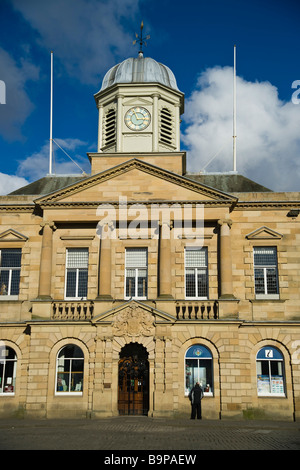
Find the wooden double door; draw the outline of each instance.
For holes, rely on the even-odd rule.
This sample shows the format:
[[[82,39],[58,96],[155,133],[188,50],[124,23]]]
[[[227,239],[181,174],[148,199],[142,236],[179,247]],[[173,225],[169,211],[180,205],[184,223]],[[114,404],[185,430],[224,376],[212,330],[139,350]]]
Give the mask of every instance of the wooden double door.
[[[149,410],[149,364],[147,358],[147,353],[144,347],[137,343],[131,343],[123,348],[120,354],[119,367],[118,401],[119,415],[147,415]]]

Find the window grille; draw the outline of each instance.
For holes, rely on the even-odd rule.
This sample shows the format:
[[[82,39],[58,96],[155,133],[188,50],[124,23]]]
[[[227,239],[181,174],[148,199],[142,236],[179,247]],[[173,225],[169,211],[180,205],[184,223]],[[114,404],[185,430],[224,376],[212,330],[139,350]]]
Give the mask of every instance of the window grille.
[[[172,145],[173,141],[173,130],[172,115],[170,111],[166,108],[162,108],[160,114],[160,141],[163,143],[167,144]]]
[[[207,251],[206,247],[198,249],[185,249],[185,294],[186,298],[197,299],[197,298],[204,299],[208,298],[208,272]]]
[[[116,112],[114,109],[110,109],[107,113],[105,119],[105,131],[104,135],[105,139],[105,146],[109,146],[110,145],[115,144],[116,138]]]
[[[11,296],[19,294],[20,272],[21,268],[21,249],[2,249],[0,252],[0,295],[11,295]]]
[[[85,299],[87,297],[88,275],[88,249],[84,248],[76,249],[78,248],[67,249],[66,276],[66,283],[65,298],[81,299]]]
[[[136,298],[147,299],[147,248],[138,249],[140,248],[134,248],[132,249],[126,249],[125,258],[125,298]]]
[[[256,295],[279,295],[278,280],[277,257],[277,252],[276,247],[254,247],[254,267],[255,287],[255,291]]]

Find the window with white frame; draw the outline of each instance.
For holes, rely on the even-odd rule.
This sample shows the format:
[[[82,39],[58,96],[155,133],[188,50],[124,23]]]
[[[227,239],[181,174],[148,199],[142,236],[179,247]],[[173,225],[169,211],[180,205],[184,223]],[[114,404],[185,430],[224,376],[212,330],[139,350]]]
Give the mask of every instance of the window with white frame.
[[[185,248],[185,297],[188,299],[208,299],[208,268],[207,251],[207,247],[195,248]]]
[[[277,251],[276,247],[254,247],[254,267],[255,289],[255,293],[257,298],[263,298],[268,297],[279,298],[278,276],[277,257]]]
[[[125,254],[125,298],[127,299],[131,298],[146,299],[147,297],[147,286],[148,282],[147,275],[147,248],[127,248]]]
[[[259,350],[256,360],[257,380],[257,388],[258,396],[276,396],[285,397],[285,383],[284,362],[282,354],[278,349],[271,346],[266,346]]]
[[[185,359],[185,395],[187,396],[196,383],[198,382],[202,388],[205,395],[209,396],[213,395],[213,360],[211,351],[206,347],[200,344],[192,345],[186,352]]]
[[[4,346],[0,346],[0,394],[11,395],[15,395],[16,377],[17,357],[15,352],[12,348],[2,345]]]
[[[82,350],[77,346],[73,344],[68,344],[60,350],[57,357],[56,388],[56,394],[82,394],[83,386],[84,357]]]
[[[66,272],[65,295],[65,299],[86,299],[87,295],[88,281],[88,248],[68,248],[66,255]]]
[[[21,248],[17,248],[13,249],[0,249],[0,296],[18,296],[19,292],[20,277],[21,265]]]

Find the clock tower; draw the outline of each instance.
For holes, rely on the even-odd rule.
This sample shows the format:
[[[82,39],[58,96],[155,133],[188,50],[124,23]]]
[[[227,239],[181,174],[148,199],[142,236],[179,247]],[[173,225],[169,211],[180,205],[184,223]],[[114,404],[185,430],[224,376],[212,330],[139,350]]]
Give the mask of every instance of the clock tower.
[[[182,174],[182,170],[185,165],[185,156],[180,150],[180,117],[184,110],[184,94],[179,91],[174,74],[168,67],[151,58],[147,57],[140,51],[137,58],[129,58],[111,68],[105,75],[99,92],[94,95],[98,111],[98,144],[97,153],[89,154],[92,165],[93,174],[135,157]]]

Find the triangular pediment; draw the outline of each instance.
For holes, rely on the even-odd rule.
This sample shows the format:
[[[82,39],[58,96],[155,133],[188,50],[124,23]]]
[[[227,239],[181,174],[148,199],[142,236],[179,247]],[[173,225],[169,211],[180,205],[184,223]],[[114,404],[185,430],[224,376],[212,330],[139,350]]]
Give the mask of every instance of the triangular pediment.
[[[96,323],[108,323],[112,324],[113,332],[114,336],[121,336],[125,335],[134,336],[142,335],[145,336],[150,336],[154,334],[154,328],[155,324],[162,322],[172,323],[177,319],[169,314],[156,309],[142,302],[134,300],[130,300],[123,303],[119,306],[102,313],[94,317],[93,321]]]
[[[37,204],[68,203],[83,203],[81,202],[94,203],[107,201],[117,201],[120,196],[126,196],[129,201],[149,201],[153,202],[162,201],[194,201],[206,203],[216,203],[230,205],[235,203],[237,199],[230,195],[193,180],[171,172],[140,160],[134,158],[121,164],[97,174],[86,178],[71,185],[35,200]]]
[[[246,234],[246,238],[252,240],[276,240],[280,239],[284,236],[283,235],[265,226],[263,226],[247,235]]]
[[[1,233],[0,234],[0,242],[23,242],[27,241],[28,237],[12,229],[9,229]]]

